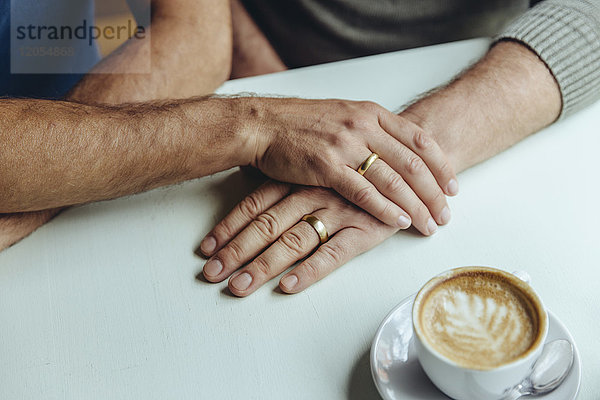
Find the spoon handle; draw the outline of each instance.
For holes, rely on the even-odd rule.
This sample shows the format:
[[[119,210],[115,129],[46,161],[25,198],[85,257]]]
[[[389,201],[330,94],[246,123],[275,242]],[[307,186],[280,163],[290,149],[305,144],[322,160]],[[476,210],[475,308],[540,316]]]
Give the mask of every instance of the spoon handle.
[[[501,400],[515,400],[523,396],[524,395],[521,391],[521,385],[519,385],[515,387],[503,397],[502,398]]]

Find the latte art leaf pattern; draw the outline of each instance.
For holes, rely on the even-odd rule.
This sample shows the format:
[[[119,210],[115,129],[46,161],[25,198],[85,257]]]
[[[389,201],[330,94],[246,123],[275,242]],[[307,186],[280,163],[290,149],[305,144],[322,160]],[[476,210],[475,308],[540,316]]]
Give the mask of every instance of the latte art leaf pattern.
[[[528,350],[534,341],[535,327],[525,300],[514,291],[497,282],[483,281],[466,284],[457,279],[433,289],[423,307],[421,317],[425,335],[432,346],[444,356],[462,365],[473,368],[491,368],[511,361]]]

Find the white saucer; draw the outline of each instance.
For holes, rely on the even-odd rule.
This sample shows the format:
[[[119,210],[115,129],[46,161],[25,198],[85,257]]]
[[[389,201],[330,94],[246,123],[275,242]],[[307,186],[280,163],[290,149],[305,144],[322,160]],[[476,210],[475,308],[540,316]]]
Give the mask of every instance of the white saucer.
[[[413,333],[411,313],[415,294],[401,301],[387,316],[378,329],[372,344],[370,356],[370,361],[372,376],[380,395],[387,400],[423,400],[449,399],[431,383],[419,364],[412,338]],[[549,321],[549,327],[547,342],[558,339],[568,339],[574,346],[574,362],[572,370],[561,386],[546,395],[537,397],[537,399],[552,400],[570,400],[575,399],[578,393],[581,380],[581,362],[578,350],[573,338],[567,329],[558,319],[555,315],[548,311]]]

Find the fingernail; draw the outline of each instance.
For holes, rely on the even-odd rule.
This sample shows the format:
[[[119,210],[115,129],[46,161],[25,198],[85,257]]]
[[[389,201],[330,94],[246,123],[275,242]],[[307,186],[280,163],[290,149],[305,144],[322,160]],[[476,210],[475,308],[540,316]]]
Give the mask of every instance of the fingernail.
[[[459,190],[458,183],[455,179],[452,179],[448,182],[447,187],[447,192],[448,194],[453,196],[457,194]]]
[[[438,227],[435,221],[431,217],[428,219],[427,226],[427,227],[429,234],[430,235],[434,234],[437,231]]]
[[[249,273],[245,272],[233,279],[231,283],[234,288],[241,291],[245,290],[249,287],[252,282],[252,277]]]
[[[213,252],[215,250],[216,246],[216,239],[212,236],[207,236],[207,237],[203,239],[200,245],[201,251],[205,254],[209,254]]]
[[[223,265],[221,261],[217,259],[212,259],[214,260],[209,260],[205,265],[203,269],[203,272],[208,276],[217,276],[223,269]]]
[[[449,208],[447,207],[449,206],[445,206],[441,212],[440,215],[440,219],[442,224],[446,224],[450,221],[451,217],[451,213]]]
[[[281,279],[281,285],[282,285],[287,289],[292,289],[298,282],[298,277],[295,275],[289,275]]]
[[[402,229],[407,229],[411,224],[411,219],[403,215],[401,215],[398,219],[398,227],[400,227]]]

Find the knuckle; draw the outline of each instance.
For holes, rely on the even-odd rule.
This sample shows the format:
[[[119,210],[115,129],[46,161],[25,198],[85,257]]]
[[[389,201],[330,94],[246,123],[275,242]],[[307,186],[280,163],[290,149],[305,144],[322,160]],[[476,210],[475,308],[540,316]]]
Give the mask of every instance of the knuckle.
[[[315,263],[307,261],[304,265],[303,271],[309,281],[314,282],[315,282],[320,279],[320,271],[318,267],[313,264]]]
[[[453,169],[450,165],[448,161],[449,160],[444,159],[441,164],[439,168],[439,171],[442,175],[449,176],[453,175]]]
[[[360,103],[360,107],[365,111],[370,113],[374,113],[379,111],[380,110],[380,106],[376,103],[371,101],[361,101]]]
[[[261,208],[262,201],[260,197],[257,193],[252,193],[242,200],[239,204],[239,209],[244,215],[248,217],[253,218],[260,212]]]
[[[359,113],[351,117],[344,120],[344,125],[346,129],[350,130],[354,130],[365,131],[370,129],[370,123],[369,118],[367,114],[362,115]]]
[[[347,129],[345,121],[344,123],[344,127],[334,131],[325,132],[323,136],[325,146],[315,154],[315,160],[322,161],[329,163],[338,158],[341,149],[343,149],[350,144],[349,133],[344,129]]]
[[[221,252],[219,258],[226,258],[232,263],[237,265],[241,263],[243,258],[243,251],[239,244],[235,241],[231,241]]]
[[[273,215],[268,212],[266,212],[259,215],[254,221],[254,225],[261,235],[268,239],[276,237],[279,230],[279,226],[277,220]]]
[[[419,173],[423,171],[424,166],[424,162],[423,161],[420,157],[416,156],[413,156],[408,159],[407,166],[408,173],[414,175]]]
[[[326,255],[329,259],[331,261],[332,265],[340,265],[343,263],[344,257],[344,252],[342,248],[337,246],[322,246],[322,250]]]
[[[281,243],[292,253],[299,256],[304,254],[303,248],[303,244],[305,243],[305,238],[298,233],[293,231],[287,231],[280,237]]]
[[[311,155],[305,155],[303,159],[306,165],[310,165],[318,170],[321,170],[332,163],[337,159],[337,152],[335,148],[337,145],[337,139],[332,137],[327,139],[326,149],[325,149],[317,154]]]
[[[332,100],[333,104],[337,107],[341,109],[350,110],[354,102],[347,100],[339,99],[335,99],[337,100]]]
[[[352,118],[346,118],[343,122],[344,127],[349,130],[351,130],[355,128],[356,126],[356,121],[354,117],[350,117]]]
[[[230,224],[230,222],[226,219],[222,221],[213,229],[212,234],[219,239],[232,238],[234,234],[234,231]]]
[[[446,197],[444,193],[438,188],[433,196],[431,200],[432,203],[441,205],[446,203]]]
[[[259,257],[254,260],[252,264],[254,269],[258,274],[262,274],[264,276],[270,276],[271,269],[270,268],[268,264],[263,257]]]
[[[426,132],[421,129],[417,128],[414,133],[413,136],[413,140],[416,147],[422,150],[428,149],[431,145],[432,144],[432,140]]]
[[[405,183],[401,176],[397,174],[393,173],[388,177],[388,179],[385,186],[386,193],[393,194],[399,193],[402,192],[405,186]]]
[[[393,210],[392,206],[390,202],[386,202],[384,206],[382,211],[382,215],[387,216],[392,215]]]
[[[362,206],[366,205],[372,202],[374,195],[373,191],[371,187],[366,186],[356,191],[353,196],[353,203],[358,204],[356,205]]]
[[[348,132],[339,132],[335,137],[335,143],[334,143],[337,148],[346,149],[354,144],[354,140],[352,138],[351,134]],[[353,122],[352,122],[354,129],[360,129],[359,125],[361,125],[357,122],[355,121]],[[344,123],[347,127],[348,122]],[[348,128],[351,129],[353,128]]]

